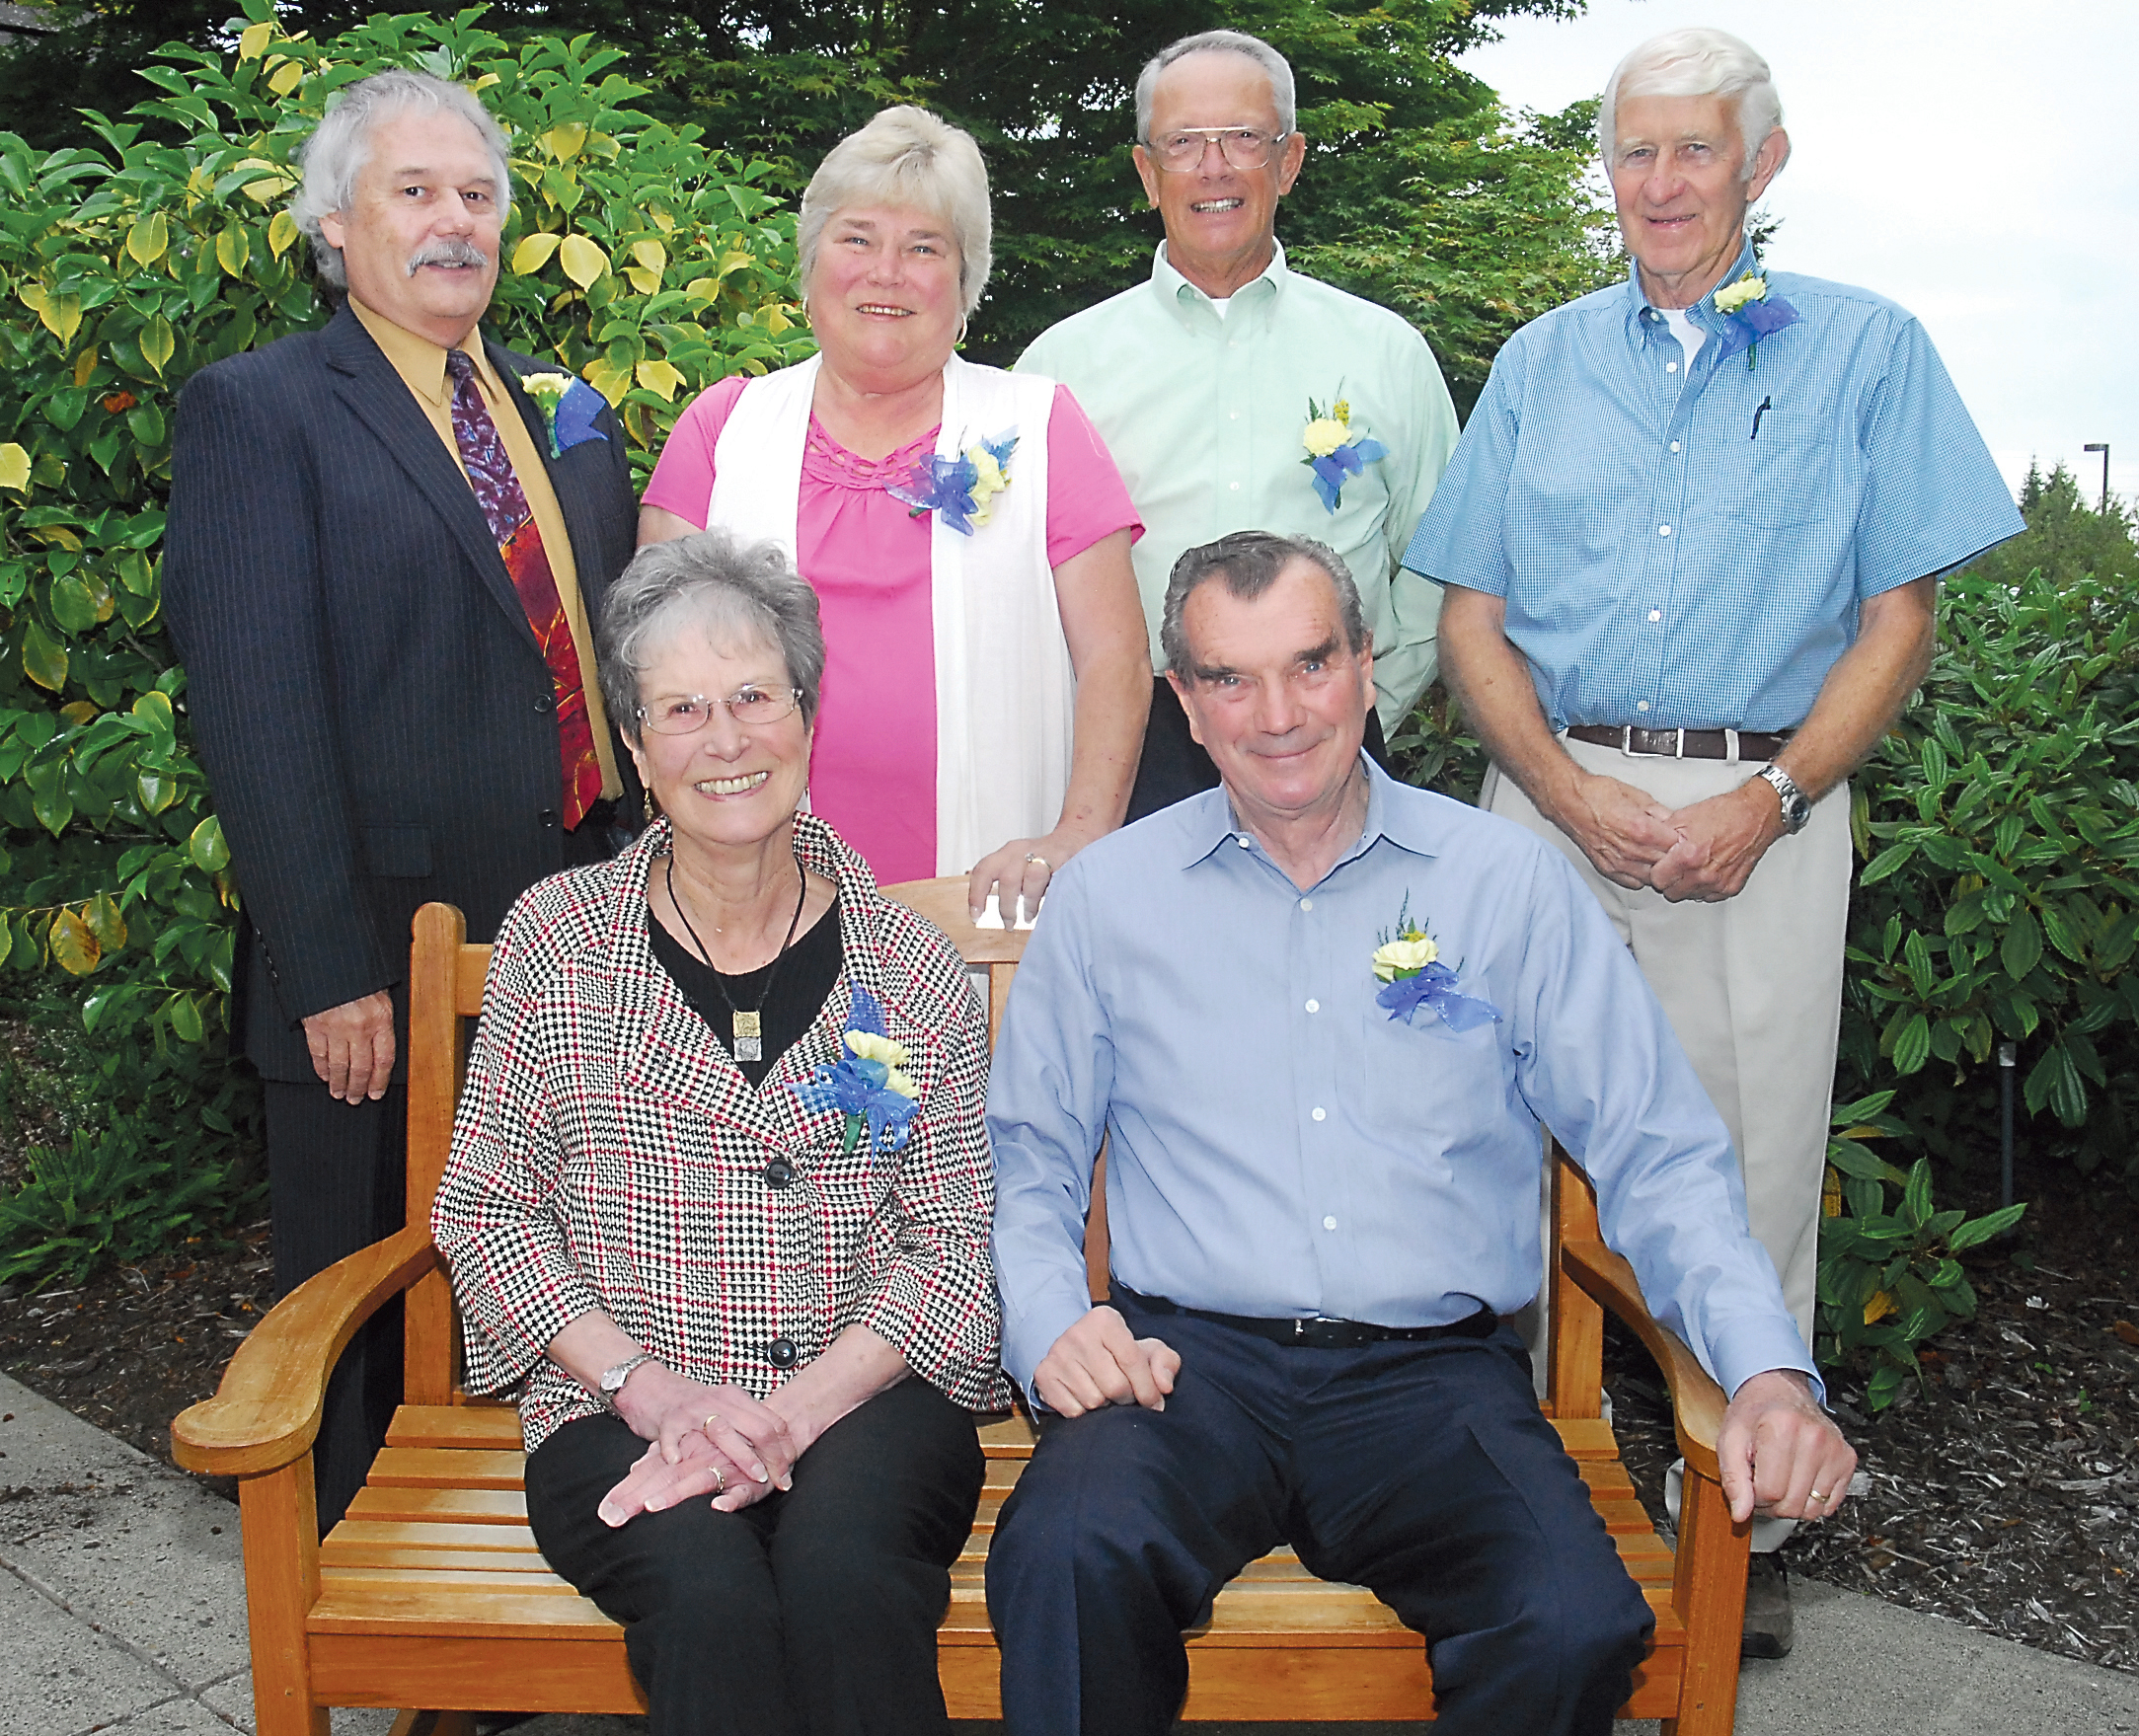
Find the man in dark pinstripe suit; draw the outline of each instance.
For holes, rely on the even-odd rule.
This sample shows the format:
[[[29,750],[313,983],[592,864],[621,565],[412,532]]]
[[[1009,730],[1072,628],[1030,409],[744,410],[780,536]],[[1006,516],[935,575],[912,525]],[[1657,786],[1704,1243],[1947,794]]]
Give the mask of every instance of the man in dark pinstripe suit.
[[[622,437],[607,406],[582,383],[553,377],[537,395],[520,383],[545,365],[481,340],[509,193],[504,134],[465,90],[398,71],[353,85],[307,145],[296,210],[322,276],[346,297],[329,326],[211,365],[189,382],[180,404],[164,579],[166,616],[188,673],[187,702],[246,905],[232,1023],[266,1083],[276,1283],[282,1291],[403,1224],[402,991],[414,910],[431,898],[459,904],[476,939],[490,938],[514,897],[541,876],[611,854],[643,797],[600,706],[587,621],[633,550],[635,503]],[[323,1530],[356,1491],[399,1392],[399,1320],[376,1321],[337,1372],[315,1456]]]

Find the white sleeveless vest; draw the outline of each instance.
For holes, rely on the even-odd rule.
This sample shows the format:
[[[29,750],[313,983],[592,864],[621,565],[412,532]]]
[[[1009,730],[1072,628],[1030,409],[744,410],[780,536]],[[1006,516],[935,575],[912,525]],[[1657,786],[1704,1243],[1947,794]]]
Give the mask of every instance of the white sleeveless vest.
[[[1014,428],[1018,436],[1008,488],[991,497],[988,521],[967,538],[935,518],[930,531],[937,740],[936,794],[937,872],[960,875],[1010,839],[1042,836],[1054,827],[1065,799],[1071,763],[1074,681],[1046,552],[1048,424],[1056,382],[969,363],[954,354],[946,366],[938,455],[948,457]],[[715,446],[715,478],[705,521],[750,540],[776,540],[795,560],[802,464],[819,358],[752,380],[743,390]]]

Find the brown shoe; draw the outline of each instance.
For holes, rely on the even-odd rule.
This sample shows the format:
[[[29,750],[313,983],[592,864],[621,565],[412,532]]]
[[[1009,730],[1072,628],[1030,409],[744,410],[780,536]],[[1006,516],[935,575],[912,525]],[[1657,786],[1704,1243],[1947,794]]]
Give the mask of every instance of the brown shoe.
[[[1794,1642],[1794,1622],[1787,1571],[1774,1553],[1750,1555],[1741,1646],[1742,1658],[1780,1659],[1789,1656]]]

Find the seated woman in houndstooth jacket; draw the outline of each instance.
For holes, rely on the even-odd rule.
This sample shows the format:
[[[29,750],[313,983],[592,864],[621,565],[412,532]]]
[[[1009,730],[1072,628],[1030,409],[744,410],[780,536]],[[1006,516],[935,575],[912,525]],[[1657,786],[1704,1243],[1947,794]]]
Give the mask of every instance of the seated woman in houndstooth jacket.
[[[550,1563],[622,1624],[654,1732],[947,1731],[934,1640],[984,1475],[969,1410],[1007,1403],[988,1236],[993,1192],[981,1115],[987,1065],[986,1021],[949,941],[881,893],[861,859],[802,804],[824,655],[815,598],[778,550],[712,531],[643,550],[606,597],[599,633],[602,691],[664,816],[616,860],[552,877],[522,896],[499,933],[433,1231],[453,1269],[472,1390],[517,1391],[526,1444],[528,1518]]]

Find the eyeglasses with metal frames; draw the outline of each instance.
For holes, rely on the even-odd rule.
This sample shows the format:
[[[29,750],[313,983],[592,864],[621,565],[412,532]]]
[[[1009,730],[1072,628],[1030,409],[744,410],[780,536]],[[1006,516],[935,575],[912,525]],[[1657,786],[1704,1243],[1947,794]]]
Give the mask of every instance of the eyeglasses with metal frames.
[[[801,690],[745,686],[718,701],[703,695],[663,697],[638,709],[637,717],[648,730],[666,735],[686,735],[698,732],[710,720],[715,704],[725,705],[732,718],[746,726],[769,724],[785,719],[797,710],[802,696]]]
[[[1217,145],[1224,161],[1235,170],[1246,172],[1264,168],[1289,131],[1271,135],[1253,128],[1195,128],[1176,130],[1147,141],[1147,148],[1163,170],[1178,173],[1198,169],[1209,146]]]

